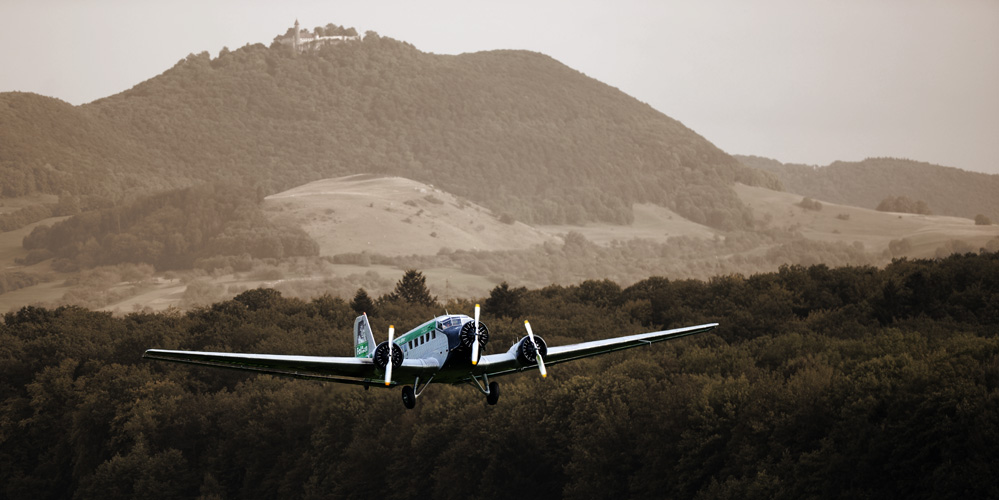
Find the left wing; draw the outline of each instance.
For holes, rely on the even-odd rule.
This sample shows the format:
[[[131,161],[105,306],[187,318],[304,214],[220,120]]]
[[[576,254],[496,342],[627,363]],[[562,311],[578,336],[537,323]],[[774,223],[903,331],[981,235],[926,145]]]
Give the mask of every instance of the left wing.
[[[647,333],[548,348],[543,360],[546,366],[597,355],[674,339],[709,331],[717,327],[719,323],[711,323],[701,325]],[[516,352],[519,342],[505,353],[482,356],[480,361],[473,370],[474,375],[487,375],[491,377],[522,371],[537,366],[536,364],[522,364],[517,360]]]
[[[142,357],[150,359],[207,366],[228,368],[305,379],[328,381],[351,384],[385,387],[384,380],[370,358],[278,355],[187,351],[148,349]],[[393,369],[395,374],[407,378],[429,376],[437,372],[440,367],[435,359],[422,359],[404,360],[402,365]],[[393,380],[391,386],[397,385]]]

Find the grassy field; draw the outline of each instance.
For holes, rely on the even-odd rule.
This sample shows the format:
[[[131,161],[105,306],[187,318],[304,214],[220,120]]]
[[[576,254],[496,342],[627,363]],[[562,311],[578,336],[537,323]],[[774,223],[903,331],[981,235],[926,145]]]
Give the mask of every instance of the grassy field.
[[[587,239],[597,244],[606,245],[616,240],[623,241],[634,239],[645,239],[665,243],[672,236],[687,236],[697,238],[712,238],[718,231],[688,220],[666,208],[651,204],[637,204],[633,206],[634,220],[632,224],[624,226],[601,223],[593,223],[580,226],[559,225],[539,226],[542,231],[552,235],[563,235],[572,231],[580,233]]]
[[[725,234],[687,220],[665,208],[646,204],[634,206],[634,222],[626,227],[603,224],[531,227],[521,223],[503,224],[486,209],[429,186],[402,178],[360,175],[314,182],[265,199],[265,212],[277,223],[299,226],[319,242],[321,256],[363,252],[391,256],[436,254],[442,250],[486,250],[521,249],[548,242],[560,244],[565,233],[577,232],[601,246],[639,238],[664,243],[673,235],[708,239]],[[0,264],[5,270],[31,273],[45,278],[43,283],[0,295],[0,313],[35,304],[50,306],[89,300],[105,310],[122,313],[144,310],[184,309],[227,299],[243,291],[261,286],[275,288],[286,296],[306,299],[327,293],[349,299],[362,286],[374,297],[391,292],[405,270],[383,265],[339,265],[322,258],[296,262],[288,261],[243,273],[211,275],[195,270],[156,275],[137,281],[105,282],[101,286],[66,285],[73,276],[51,272],[49,260],[27,268],[15,265],[14,259],[27,255],[20,242],[37,224],[50,224],[62,219],[55,218],[0,235]],[[976,226],[972,220],[953,217],[889,213],[823,202],[820,211],[801,208],[802,196],[736,184],[735,191],[765,226],[793,230],[811,240],[862,245],[867,252],[881,254],[893,239],[909,241],[908,257],[934,257],[938,249],[957,239],[976,249],[999,236],[999,226]],[[431,292],[441,300],[485,297],[497,284],[495,279],[449,268],[422,269]],[[767,251],[763,247],[747,251],[744,256]]]
[[[752,208],[756,217],[775,227],[795,229],[809,239],[820,241],[860,242],[868,252],[879,252],[887,248],[890,241],[905,239],[911,242],[911,249],[905,256],[916,258],[929,258],[935,256],[936,249],[955,239],[968,243],[974,251],[985,246],[988,241],[999,235],[999,225],[976,226],[973,220],[957,217],[884,212],[849,206],[833,204],[818,200],[822,206],[821,210],[807,210],[798,205],[803,200],[803,196],[737,184],[736,191],[742,201]]]
[[[265,198],[265,211],[275,222],[300,226],[320,244],[320,255],[332,255],[367,251],[390,256],[435,254],[442,249],[462,250],[499,250],[525,248],[548,241],[555,241],[552,236],[522,223],[504,224],[487,209],[424,184],[400,177],[379,177],[367,175],[356,175],[317,181]]]

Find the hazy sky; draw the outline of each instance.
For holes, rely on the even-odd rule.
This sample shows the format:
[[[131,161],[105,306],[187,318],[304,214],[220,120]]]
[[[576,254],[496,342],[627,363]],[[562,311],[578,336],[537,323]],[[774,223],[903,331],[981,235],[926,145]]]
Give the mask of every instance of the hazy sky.
[[[872,156],[900,157],[999,174],[999,0],[871,0],[531,1],[415,0],[311,1],[189,0],[156,2],[128,0],[0,0],[0,91],[29,91],[80,104],[120,92],[167,69],[189,54],[208,50],[214,57],[223,46],[234,49],[249,43],[269,43],[298,19],[306,29],[334,23],[409,42],[422,51],[447,54],[496,49],[524,49],[545,53],[585,74],[616,87],[680,121],[729,153],[761,155],[788,162],[824,165],[836,160],[858,160]]]

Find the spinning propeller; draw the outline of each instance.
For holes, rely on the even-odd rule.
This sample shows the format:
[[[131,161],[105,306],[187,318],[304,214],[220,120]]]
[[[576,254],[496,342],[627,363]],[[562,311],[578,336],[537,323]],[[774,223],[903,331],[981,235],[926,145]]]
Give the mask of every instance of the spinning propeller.
[[[473,321],[464,322],[461,326],[459,334],[460,346],[461,350],[468,349],[471,354],[470,360],[472,365],[476,365],[480,360],[480,352],[488,342],[489,338],[488,328],[480,320],[481,307],[476,303]]]
[[[475,304],[474,321],[474,337],[472,347],[471,361],[473,365],[477,365],[479,358],[479,328],[480,304]]]
[[[385,370],[385,385],[390,386],[391,384],[393,363],[391,359],[393,357],[391,356],[392,350],[396,348],[393,343],[394,329],[394,325],[390,325],[389,330],[388,337],[389,357],[389,361],[386,365]]]
[[[528,333],[529,339],[533,346],[536,354],[536,359],[539,369],[540,373],[543,378],[546,378],[547,374],[546,369],[544,365],[541,352],[533,334],[532,329],[529,322],[525,319],[525,327]]]
[[[384,381],[386,386],[390,386],[392,382],[392,371],[393,367],[402,365],[404,360],[404,355],[402,349],[394,343],[394,326],[389,326],[388,340],[377,345],[372,356],[374,365],[378,368],[385,371],[385,376]]]

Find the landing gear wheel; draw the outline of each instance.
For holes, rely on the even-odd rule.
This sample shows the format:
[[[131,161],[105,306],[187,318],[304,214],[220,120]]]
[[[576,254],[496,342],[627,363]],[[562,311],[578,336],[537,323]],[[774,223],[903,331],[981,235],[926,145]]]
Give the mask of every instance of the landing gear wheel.
[[[404,386],[402,390],[402,398],[404,406],[408,409],[414,409],[416,402],[416,397],[415,392],[412,386]]]
[[[489,391],[486,397],[486,400],[489,405],[496,405],[498,401],[500,395],[498,382],[491,382],[488,387]]]

